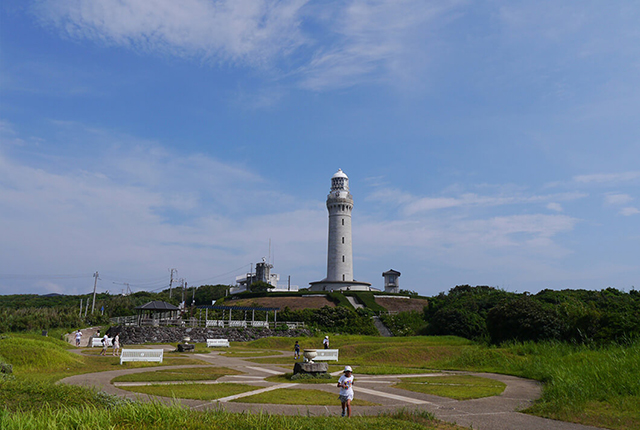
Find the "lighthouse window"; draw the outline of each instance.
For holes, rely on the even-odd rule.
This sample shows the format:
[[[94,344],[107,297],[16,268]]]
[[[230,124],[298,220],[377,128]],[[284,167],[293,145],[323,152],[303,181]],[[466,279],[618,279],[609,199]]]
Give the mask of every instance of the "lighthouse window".
[[[344,225],[344,219],[340,220],[342,221],[342,225]]]
[[[345,257],[343,254],[342,258],[342,262],[345,262]]]
[[[342,238],[342,244],[344,244],[345,243],[344,238],[343,236]]]
[[[343,273],[342,278],[342,280],[345,281],[345,276]]]

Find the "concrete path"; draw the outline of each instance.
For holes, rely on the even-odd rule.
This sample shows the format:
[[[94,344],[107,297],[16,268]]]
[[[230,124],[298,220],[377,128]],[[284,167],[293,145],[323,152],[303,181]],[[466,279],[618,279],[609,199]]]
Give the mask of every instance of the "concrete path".
[[[376,328],[382,337],[392,337],[393,333],[386,327],[379,317],[380,316],[373,316],[373,321]]]
[[[399,389],[391,387],[403,377],[422,376],[439,376],[443,374],[391,375],[356,375],[354,389],[356,398],[380,404],[381,406],[354,407],[354,415],[377,415],[383,412],[393,412],[400,409],[429,411],[441,420],[480,430],[597,430],[593,427],[546,419],[517,412],[530,406],[541,395],[541,386],[537,382],[507,375],[461,372],[445,372],[460,374],[469,374],[494,379],[504,383],[508,386],[501,395],[486,398],[461,401]],[[224,376],[215,381],[207,381],[202,383],[232,382],[255,386],[256,390],[212,401],[180,399],[179,403],[195,409],[223,409],[233,412],[266,412],[272,414],[301,415],[340,415],[340,406],[337,400],[337,389],[334,383],[309,385],[273,383],[264,379],[269,376],[286,373],[285,368],[271,364],[260,364],[235,357],[227,357],[214,352],[207,354],[193,354],[188,356],[202,360],[216,366],[232,368],[244,374]],[[168,404],[173,403],[174,399],[163,397],[154,397],[122,390],[123,383],[112,384],[111,380],[120,375],[158,370],[205,366],[185,365],[127,369],[72,376],[64,379],[60,383],[92,386],[122,397],[144,401],[152,399]],[[325,391],[336,395],[336,405],[329,406],[265,404],[242,403],[242,398],[265,391],[275,389],[311,389]]]
[[[356,301],[355,297],[351,296],[345,296],[349,302],[355,309],[364,308],[364,306]]]

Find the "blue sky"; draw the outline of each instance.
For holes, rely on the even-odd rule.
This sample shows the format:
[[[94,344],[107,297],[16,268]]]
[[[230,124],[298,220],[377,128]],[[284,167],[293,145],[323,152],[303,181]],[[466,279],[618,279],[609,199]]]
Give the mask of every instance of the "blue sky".
[[[400,286],[429,296],[461,284],[497,286],[512,291],[573,288],[599,289],[611,286],[627,290],[640,285],[640,9],[636,2],[359,0],[332,1],[278,0],[113,0],[7,0],[0,9],[0,294],[61,292],[71,294],[91,291],[94,271],[100,271],[99,291],[120,291],[126,281],[134,291],[166,287],[171,267],[191,285],[229,283],[268,253],[271,239],[274,271],[301,288],[326,276],[327,217],[324,203],[333,173],[340,167],[349,175],[355,203],[353,225],[355,278],[382,287],[382,272],[391,268],[401,271]]]

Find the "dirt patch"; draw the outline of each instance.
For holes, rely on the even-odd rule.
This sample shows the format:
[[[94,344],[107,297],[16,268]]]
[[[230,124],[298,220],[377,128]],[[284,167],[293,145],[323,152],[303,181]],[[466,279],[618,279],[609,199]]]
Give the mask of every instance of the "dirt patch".
[[[285,307],[289,307],[292,310],[298,310],[310,308],[317,309],[327,306],[334,307],[336,305],[325,297],[317,297],[265,297],[245,299],[233,300],[225,302],[225,305],[234,306],[247,306],[270,307],[278,307],[283,311]]]
[[[392,298],[375,298],[376,303],[385,308],[389,311],[395,312],[410,311],[415,311],[422,312],[424,307],[427,306],[428,302],[426,299],[416,299],[412,298],[408,299]]]

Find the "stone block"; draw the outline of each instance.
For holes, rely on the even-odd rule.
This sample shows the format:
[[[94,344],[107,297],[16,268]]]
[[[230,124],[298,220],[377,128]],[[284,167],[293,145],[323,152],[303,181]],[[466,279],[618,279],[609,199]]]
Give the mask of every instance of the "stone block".
[[[328,369],[328,363],[324,362],[325,363],[295,363],[293,372],[294,374],[303,373],[315,374],[322,373],[327,373]]]

